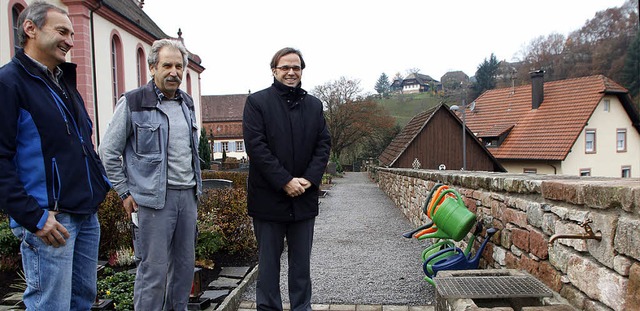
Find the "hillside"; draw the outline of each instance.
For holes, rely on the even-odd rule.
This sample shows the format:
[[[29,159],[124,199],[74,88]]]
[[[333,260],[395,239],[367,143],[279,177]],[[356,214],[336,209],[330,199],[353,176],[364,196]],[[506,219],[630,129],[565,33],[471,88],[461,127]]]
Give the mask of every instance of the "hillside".
[[[417,114],[439,104],[442,99],[429,93],[420,93],[418,94],[396,94],[386,99],[380,99],[376,100],[379,104],[389,111],[389,112],[396,120],[398,124],[403,127]]]

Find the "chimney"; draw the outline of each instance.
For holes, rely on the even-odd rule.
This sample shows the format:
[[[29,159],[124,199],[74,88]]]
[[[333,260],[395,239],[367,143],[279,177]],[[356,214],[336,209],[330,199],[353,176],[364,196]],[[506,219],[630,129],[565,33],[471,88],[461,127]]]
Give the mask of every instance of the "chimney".
[[[532,84],[532,109],[538,109],[542,103],[544,99],[544,71],[540,69],[540,70],[531,71],[530,73]]]

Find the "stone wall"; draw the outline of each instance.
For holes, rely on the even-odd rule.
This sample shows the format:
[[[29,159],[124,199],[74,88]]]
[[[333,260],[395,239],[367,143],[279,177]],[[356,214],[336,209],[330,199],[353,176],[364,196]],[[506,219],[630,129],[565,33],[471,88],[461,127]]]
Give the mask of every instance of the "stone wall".
[[[438,182],[454,187],[464,198],[465,203],[485,224],[501,229],[486,247],[481,264],[482,268],[505,268],[525,270],[536,277],[567,300],[575,307],[581,310],[640,310],[640,180],[543,175],[377,168],[369,168],[369,174],[411,222],[416,226],[426,223],[427,217],[422,212],[422,207],[431,188]],[[579,225],[588,218],[593,222],[589,224],[595,233],[602,235],[602,240],[557,239],[551,247],[548,243],[553,234],[584,234],[584,229]]]

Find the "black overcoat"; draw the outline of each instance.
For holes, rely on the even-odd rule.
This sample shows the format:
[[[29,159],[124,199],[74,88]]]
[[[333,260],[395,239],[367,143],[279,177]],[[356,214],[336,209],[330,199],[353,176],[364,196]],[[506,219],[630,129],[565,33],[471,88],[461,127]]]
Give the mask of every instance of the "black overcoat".
[[[250,216],[269,221],[288,222],[308,219],[318,215],[318,199],[319,187],[328,161],[331,141],[323,113],[323,106],[320,100],[308,94],[301,87],[294,88],[286,86],[275,80],[272,86],[249,96],[246,101],[243,117],[243,134],[250,165],[248,183],[248,212]],[[303,177],[312,183],[311,187],[298,197],[290,198],[282,188],[294,177]]]

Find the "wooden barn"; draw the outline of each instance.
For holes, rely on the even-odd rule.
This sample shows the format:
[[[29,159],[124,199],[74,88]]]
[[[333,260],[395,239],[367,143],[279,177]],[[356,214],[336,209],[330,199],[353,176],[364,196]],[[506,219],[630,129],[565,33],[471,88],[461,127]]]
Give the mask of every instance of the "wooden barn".
[[[462,132],[463,122],[445,104],[440,104],[413,117],[412,119],[394,139],[379,157],[380,165],[385,167],[400,168],[459,170],[463,168],[463,149],[466,149],[466,171],[484,171],[507,172],[467,127],[465,135],[466,147],[462,143]]]

